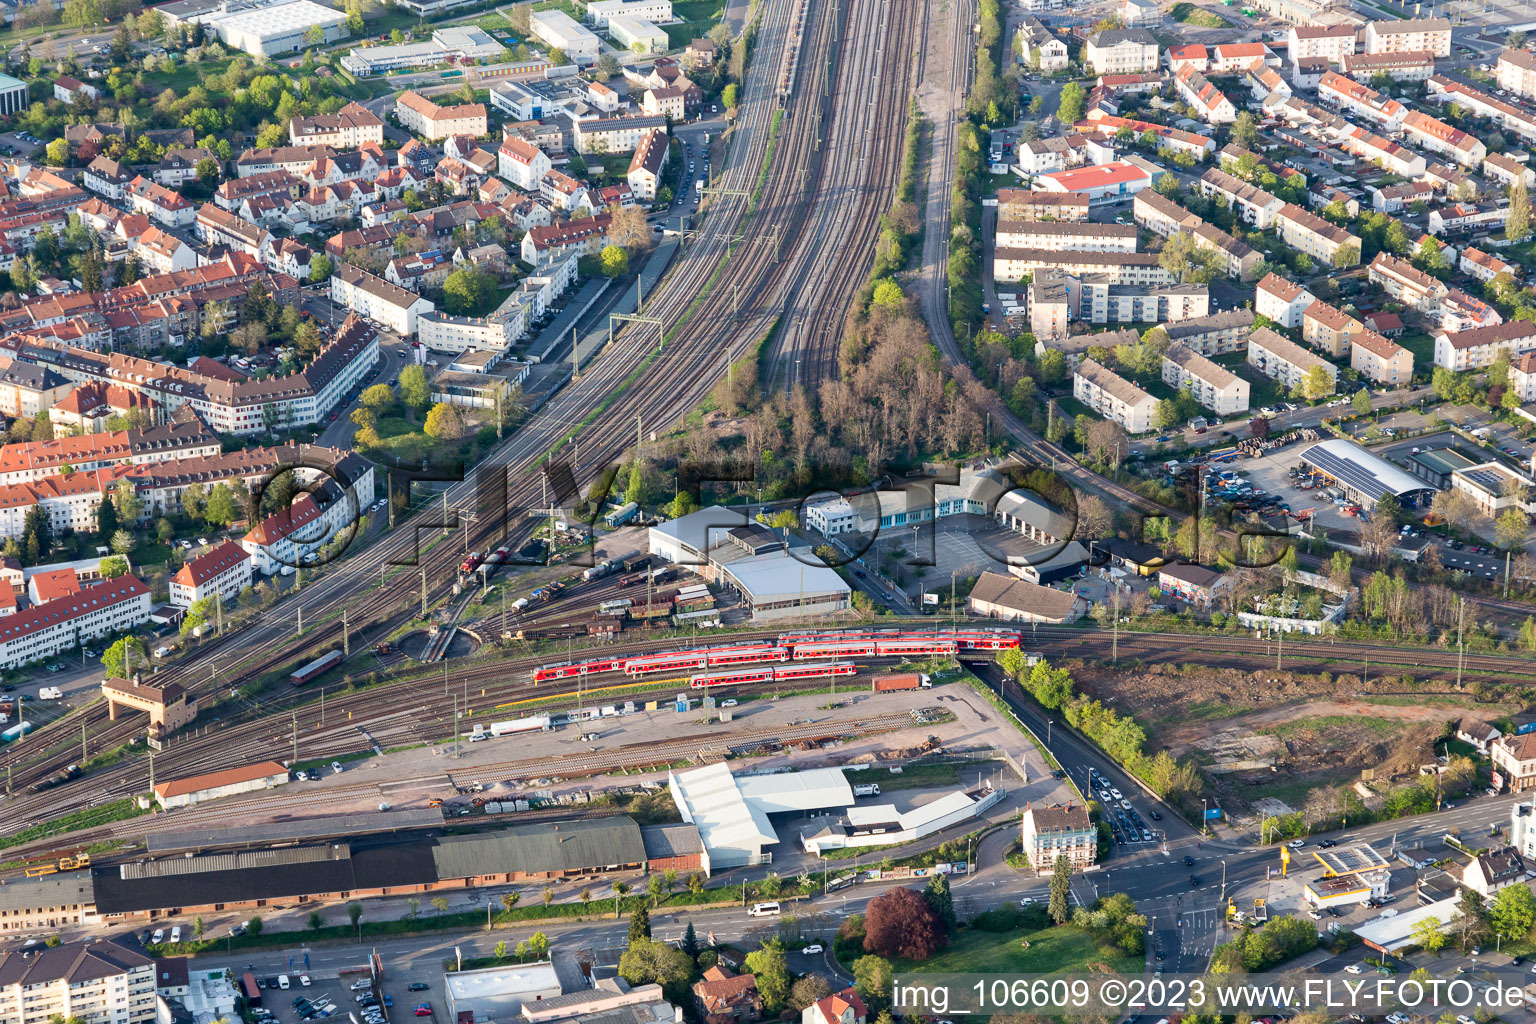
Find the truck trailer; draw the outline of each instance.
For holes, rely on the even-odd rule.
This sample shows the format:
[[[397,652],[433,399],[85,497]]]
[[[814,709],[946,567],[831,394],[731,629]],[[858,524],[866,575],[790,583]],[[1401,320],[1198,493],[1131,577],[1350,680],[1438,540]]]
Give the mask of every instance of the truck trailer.
[[[882,692],[912,690],[931,687],[931,681],[929,675],[925,673],[897,673],[874,677],[872,684],[872,692]]]

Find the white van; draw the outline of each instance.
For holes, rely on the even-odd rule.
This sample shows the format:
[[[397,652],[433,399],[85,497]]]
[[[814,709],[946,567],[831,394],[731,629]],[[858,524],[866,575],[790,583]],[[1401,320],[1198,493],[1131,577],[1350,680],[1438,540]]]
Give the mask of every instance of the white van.
[[[748,910],[749,916],[759,917],[764,916],[777,916],[781,914],[781,905],[777,902],[767,902],[755,904]]]
[[[278,981],[280,989],[286,990],[291,987],[291,982],[289,976],[284,974],[278,976]]]
[[[182,927],[178,925],[173,927],[171,931],[170,940],[173,943],[179,943],[181,940]]]

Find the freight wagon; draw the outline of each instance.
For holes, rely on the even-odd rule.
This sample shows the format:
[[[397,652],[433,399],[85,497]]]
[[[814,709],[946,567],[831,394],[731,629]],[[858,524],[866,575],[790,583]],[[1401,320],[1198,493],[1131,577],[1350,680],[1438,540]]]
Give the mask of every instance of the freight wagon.
[[[551,718],[546,715],[541,715],[493,723],[489,730],[490,734],[497,737],[512,734],[535,731],[548,731],[551,727]]]

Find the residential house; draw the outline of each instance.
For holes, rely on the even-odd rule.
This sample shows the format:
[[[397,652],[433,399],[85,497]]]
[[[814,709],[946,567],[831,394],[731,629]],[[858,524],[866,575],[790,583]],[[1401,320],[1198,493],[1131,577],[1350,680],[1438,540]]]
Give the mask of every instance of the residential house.
[[[1425,81],[1435,74],[1435,59],[1432,53],[1421,51],[1410,51],[1398,53],[1359,54],[1346,55],[1340,63],[1344,74],[1358,81],[1368,81],[1382,75],[1396,82],[1408,83]]]
[[[1526,864],[1520,853],[1514,847],[1506,847],[1477,854],[1462,871],[1461,880],[1463,885],[1486,899],[1491,899],[1498,890],[1513,886],[1526,884]]]
[[[1490,181],[1511,188],[1517,180],[1523,182],[1528,190],[1536,186],[1536,171],[1532,170],[1528,161],[1515,159],[1504,153],[1490,153],[1485,157],[1482,167],[1484,177]]]
[[[1348,354],[1351,336],[1364,330],[1364,325],[1325,302],[1320,300],[1307,307],[1302,316],[1302,337],[1306,343],[1335,359],[1341,358]]]
[[[78,99],[85,98],[94,100],[100,98],[101,94],[100,90],[95,87],[68,76],[61,76],[53,82],[53,98],[69,105],[73,105]]]
[[[1462,719],[1458,724],[1455,735],[1456,739],[1468,744],[1480,753],[1487,755],[1493,743],[1503,736],[1502,730],[1484,720],[1468,717]]]
[[[1414,357],[1410,350],[1371,330],[1363,330],[1351,336],[1350,365],[1364,378],[1384,386],[1399,387],[1407,385],[1413,377]]]
[[[1109,370],[1093,359],[1085,358],[1078,364],[1073,377],[1073,397],[1101,416],[1119,424],[1133,435],[1151,431],[1157,402],[1152,396],[1131,382]]]
[[[1369,266],[1368,275],[1370,282],[1383,288],[1392,298],[1406,306],[1424,312],[1436,308],[1448,293],[1445,285],[1407,262],[1384,252],[1379,253]]]
[[[1236,117],[1236,107],[1223,93],[1200,72],[1191,67],[1185,67],[1174,79],[1175,89],[1199,114],[1207,122],[1211,124],[1234,122]]]
[[[1336,385],[1338,370],[1334,364],[1267,328],[1258,328],[1249,336],[1246,362],[1265,375],[1279,382],[1288,390],[1300,387],[1311,370],[1319,367],[1327,375],[1330,385],[1324,393],[1331,393]]]
[[[705,1024],[741,1024],[762,1019],[763,1003],[753,974],[735,974],[727,967],[717,964],[704,971],[702,979],[692,985],[695,1008],[699,1020]]]
[[[866,1024],[867,1010],[861,999],[853,987],[849,987],[827,996],[805,1007],[801,1015],[801,1024]]]
[[[1184,344],[1175,342],[1164,353],[1162,363],[1162,378],[1165,384],[1176,389],[1188,388],[1197,402],[1222,419],[1247,411],[1249,404],[1250,384]]]
[[[1528,99],[1536,99],[1536,55],[1524,48],[1511,48],[1500,52],[1496,67],[1497,82],[1500,89]]]
[[[1411,110],[1402,118],[1401,129],[1408,138],[1425,149],[1448,157],[1464,167],[1479,167],[1487,156],[1486,145],[1470,134],[1455,128],[1418,110]]]
[[[341,149],[355,148],[367,143],[384,144],[384,122],[360,103],[354,101],[347,104],[335,114],[291,118],[289,126],[290,145],[328,145]]]
[[[477,138],[487,134],[487,113],[484,105],[477,103],[441,106],[413,90],[408,90],[397,97],[395,111],[403,126],[432,142],[453,135],[469,135]]]
[[[1211,168],[1202,175],[1198,183],[1199,192],[1205,197],[1222,196],[1237,213],[1241,220],[1262,230],[1273,226],[1286,204],[1277,197],[1260,188],[1218,169]]]
[[[653,129],[643,135],[632,156],[627,175],[628,186],[636,198],[647,203],[654,202],[661,182],[660,175],[669,157],[669,142],[665,131]]]
[[[215,547],[187,561],[170,579],[169,602],[173,607],[186,608],[205,598],[216,598],[227,602],[233,600],[253,581],[254,564],[249,554],[233,541],[225,540]]]
[[[382,278],[346,263],[339,263],[330,281],[331,299],[365,318],[382,324],[400,335],[408,337],[416,334],[416,316],[434,309],[434,304],[425,298],[393,284]]]
[[[1038,18],[1026,17],[1016,32],[1017,49],[1022,55],[1021,62],[1044,73],[1049,74],[1065,69],[1068,64],[1068,50],[1066,44],[1052,34]]]
[[[1095,74],[1108,74],[1148,72],[1157,70],[1159,59],[1159,46],[1155,37],[1145,28],[1107,29],[1094,33],[1087,38],[1083,53],[1084,62]]]
[[[1257,313],[1287,328],[1301,326],[1303,313],[1317,300],[1312,294],[1302,287],[1271,272],[1257,285],[1255,308]]]
[[[1325,102],[1378,123],[1389,132],[1395,132],[1401,128],[1409,111],[1401,102],[1383,95],[1370,87],[1335,72],[1327,72],[1321,79],[1318,90],[1319,98]]]
[[[1536,325],[1526,321],[1515,320],[1478,329],[1456,332],[1440,331],[1435,336],[1435,365],[1458,372],[1466,370],[1485,368],[1494,362],[1500,352],[1507,352],[1511,359],[1536,348]]]
[[[1049,875],[1054,872],[1057,858],[1066,857],[1074,874],[1087,870],[1097,861],[1097,829],[1090,819],[1085,807],[1070,802],[1064,805],[1044,805],[1037,809],[1029,801],[1021,818],[1021,847],[1037,875]]]
[[[1294,204],[1286,204],[1277,219],[1280,234],[1286,243],[1326,265],[1345,267],[1354,266],[1359,262],[1361,250],[1361,238]]]

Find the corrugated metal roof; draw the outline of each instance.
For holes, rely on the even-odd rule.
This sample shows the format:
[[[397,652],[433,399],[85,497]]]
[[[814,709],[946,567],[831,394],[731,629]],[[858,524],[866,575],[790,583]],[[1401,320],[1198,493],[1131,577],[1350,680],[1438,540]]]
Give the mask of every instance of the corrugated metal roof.
[[[282,867],[350,859],[350,848],[346,845],[287,848],[283,849],[240,851],[182,858],[168,858],[163,860],[125,863],[119,865],[121,877],[125,879],[159,878],[268,867]]]
[[[11,879],[0,886],[0,910],[29,910],[38,908],[82,904],[94,904],[95,900],[90,871],[76,871],[57,874],[34,879]]]
[[[432,856],[441,880],[515,871],[534,872],[598,869],[645,862],[645,846],[638,826],[630,817],[618,816],[609,818],[520,826],[490,835],[457,836],[441,838]]]

